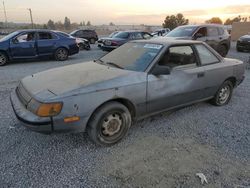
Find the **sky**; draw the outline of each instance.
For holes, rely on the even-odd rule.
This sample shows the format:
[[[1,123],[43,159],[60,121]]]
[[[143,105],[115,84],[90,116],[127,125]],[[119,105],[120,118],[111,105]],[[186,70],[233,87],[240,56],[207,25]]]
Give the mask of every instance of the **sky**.
[[[33,18],[35,23],[46,23],[50,18],[54,21],[63,21],[65,16],[69,17],[72,22],[90,21],[94,25],[108,24],[112,22],[118,25],[121,24],[138,24],[161,25],[165,17],[172,14],[183,13],[185,17],[189,19],[191,23],[201,23],[212,17],[220,17],[224,20],[229,17],[230,18],[240,15],[245,16],[250,16],[250,0],[186,0],[182,1],[178,0],[4,0],[7,13],[8,21],[13,22],[19,22],[26,23],[30,21],[29,14],[27,8],[31,8],[33,13]],[[4,21],[4,15],[2,1],[0,7],[0,21]]]

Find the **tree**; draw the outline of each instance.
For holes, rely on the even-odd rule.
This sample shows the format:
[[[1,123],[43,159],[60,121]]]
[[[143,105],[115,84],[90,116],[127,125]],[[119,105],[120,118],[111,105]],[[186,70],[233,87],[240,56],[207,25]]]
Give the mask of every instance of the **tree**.
[[[175,16],[176,15],[171,15],[166,17],[163,24],[161,25],[165,28],[168,28],[172,30],[173,29],[179,26],[183,25],[187,25],[189,22],[189,20],[184,18],[183,14],[180,13],[178,14]]]
[[[65,28],[63,23],[61,21],[57,21],[55,24],[56,29],[63,30]]]
[[[110,26],[114,26],[116,25],[112,22],[110,22],[109,24]]]
[[[206,23],[215,24],[222,24],[223,23],[221,19],[218,17],[212,17],[212,18],[206,21]]]
[[[47,24],[48,29],[53,29],[51,30],[55,29],[55,25],[53,21],[50,19]]]
[[[233,22],[240,22],[241,20],[242,19],[240,15],[239,16],[232,19],[228,18],[225,22],[224,25],[232,25]]]
[[[89,26],[91,26],[91,22],[89,20],[86,25]]]
[[[71,26],[71,23],[69,18],[67,17],[65,17],[64,22],[64,27],[66,30],[70,30]]]

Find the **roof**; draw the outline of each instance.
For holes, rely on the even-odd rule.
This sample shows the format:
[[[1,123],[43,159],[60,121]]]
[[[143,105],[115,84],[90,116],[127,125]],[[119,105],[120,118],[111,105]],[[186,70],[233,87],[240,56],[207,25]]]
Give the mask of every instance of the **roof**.
[[[48,32],[48,31],[57,32],[57,30],[41,29],[25,29],[21,30],[17,30],[17,32],[40,32],[44,31],[45,33],[45,31]]]
[[[203,43],[202,41],[186,40],[181,40],[173,39],[165,37],[156,37],[158,38],[154,38],[147,40],[142,40],[132,41],[135,42],[150,43],[155,44],[155,43],[164,45],[165,46],[173,45],[178,44],[199,44]]]
[[[178,27],[206,27],[210,26],[217,27],[224,27],[224,25],[218,24],[195,24],[191,25],[183,25]]]

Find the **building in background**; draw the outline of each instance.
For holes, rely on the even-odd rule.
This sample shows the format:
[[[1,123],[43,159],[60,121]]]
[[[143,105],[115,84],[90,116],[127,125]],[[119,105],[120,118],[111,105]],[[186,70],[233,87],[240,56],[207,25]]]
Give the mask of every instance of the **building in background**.
[[[240,37],[247,34],[250,34],[250,22],[234,22],[232,25],[231,39],[234,41],[238,40],[239,38]]]

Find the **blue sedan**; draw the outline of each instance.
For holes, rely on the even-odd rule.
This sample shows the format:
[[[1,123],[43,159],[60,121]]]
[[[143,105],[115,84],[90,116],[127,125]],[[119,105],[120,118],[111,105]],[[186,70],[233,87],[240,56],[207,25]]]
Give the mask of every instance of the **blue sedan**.
[[[4,65],[10,61],[26,59],[39,59],[43,57],[52,57],[59,61],[63,61],[67,59],[71,55],[75,54],[79,52],[79,48],[75,38],[70,36],[65,33],[59,31],[41,30],[20,30],[12,33],[6,36],[0,40],[0,66]]]

